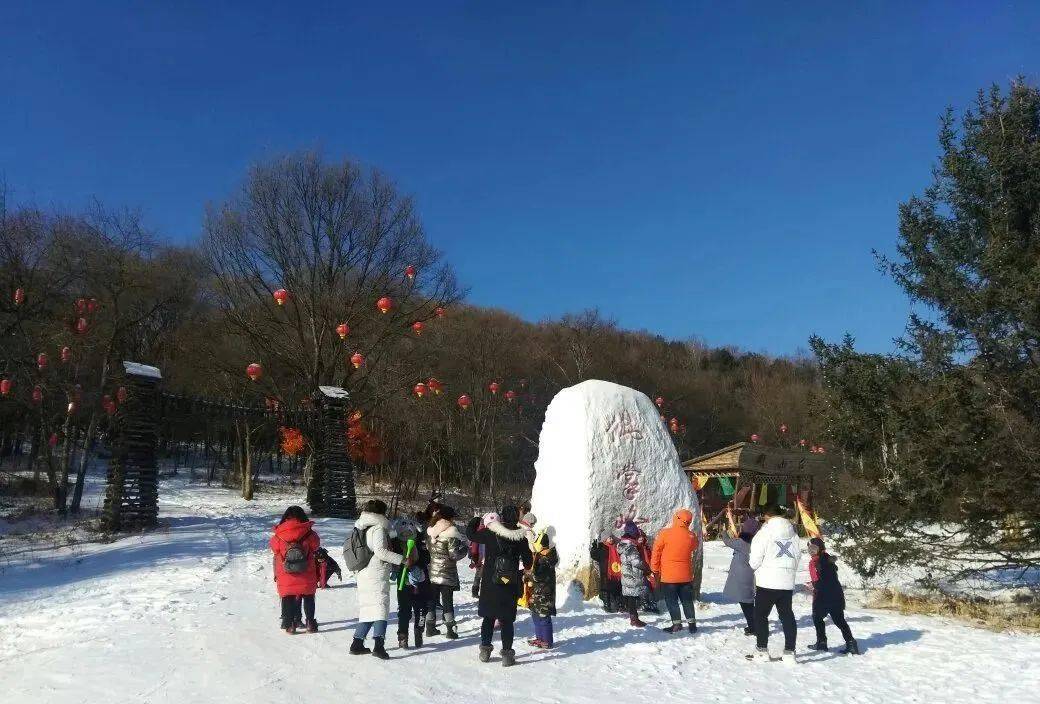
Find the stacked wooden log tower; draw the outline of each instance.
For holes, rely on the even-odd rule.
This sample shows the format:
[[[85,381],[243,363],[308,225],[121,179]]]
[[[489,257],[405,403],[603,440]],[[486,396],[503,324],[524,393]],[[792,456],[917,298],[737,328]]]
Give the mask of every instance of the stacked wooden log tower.
[[[156,451],[159,419],[158,411],[160,372],[156,368],[124,361],[124,377],[122,387],[125,391],[125,399],[121,400],[113,426],[111,441],[113,453],[108,472],[108,481],[103,513],[103,522],[109,530],[137,530],[155,526],[157,522],[157,500],[158,496]]]
[[[321,386],[315,397],[315,404],[320,410],[320,444],[317,449],[318,455],[315,465],[316,491],[309,492],[309,500],[312,510],[323,515],[342,518],[353,518],[357,516],[356,494],[354,480],[354,467],[349,455],[347,442],[348,424],[347,420],[349,396],[345,390],[337,387]]]

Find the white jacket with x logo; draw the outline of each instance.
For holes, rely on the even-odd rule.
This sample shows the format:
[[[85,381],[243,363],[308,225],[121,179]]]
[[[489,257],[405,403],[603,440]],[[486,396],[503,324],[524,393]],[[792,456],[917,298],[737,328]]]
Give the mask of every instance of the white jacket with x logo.
[[[771,517],[755,535],[751,544],[749,563],[755,574],[755,582],[757,587],[781,590],[793,590],[800,559],[800,542],[792,523],[783,517]]]

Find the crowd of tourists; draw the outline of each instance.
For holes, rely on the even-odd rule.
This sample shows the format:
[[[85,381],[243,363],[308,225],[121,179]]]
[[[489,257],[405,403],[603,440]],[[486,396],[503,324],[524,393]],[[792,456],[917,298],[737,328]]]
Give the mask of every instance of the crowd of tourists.
[[[385,643],[392,601],[396,601],[398,647],[423,647],[425,640],[439,635],[451,641],[459,638],[454,602],[461,585],[458,563],[467,558],[474,573],[472,592],[481,618],[479,660],[491,661],[495,631],[499,633],[501,662],[505,667],[515,664],[514,627],[519,607],[530,610],[533,632],[528,644],[541,650],[555,647],[553,618],[556,614],[556,568],[555,527],[539,523],[528,506],[505,505],[500,512],[474,517],[460,530],[454,508],[435,502],[413,516],[389,519],[384,501],[367,501],[344,546],[345,567],[356,575],[358,619],[349,653],[390,659]],[[693,558],[699,546],[692,511],[683,508],[675,513],[671,524],[651,540],[633,520],[592,544],[591,556],[599,565],[599,594],[606,612],[627,614],[632,628],[646,628],[641,613],[656,613],[662,600],[670,617],[665,633],[697,633]],[[744,634],[755,638],[755,646],[746,657],[753,661],[768,661],[769,617],[775,608],[784,631],[783,661],[796,662],[797,627],[792,602],[801,555],[796,529],[777,506],[767,506],[760,515],[748,517],[738,528],[729,507],[704,528],[728,517],[731,531],[722,530],[722,542],[734,552],[722,595],[739,604],[746,623]],[[274,557],[274,576],[281,602],[281,628],[291,635],[301,629],[317,631],[314,596],[332,559],[320,546],[320,538],[301,507],[289,506],[269,541]],[[826,617],[841,631],[845,644],[842,654],[858,654],[859,650],[844,615],[845,601],[834,560],[819,537],[809,541],[812,612],[817,641],[809,649],[827,650]]]

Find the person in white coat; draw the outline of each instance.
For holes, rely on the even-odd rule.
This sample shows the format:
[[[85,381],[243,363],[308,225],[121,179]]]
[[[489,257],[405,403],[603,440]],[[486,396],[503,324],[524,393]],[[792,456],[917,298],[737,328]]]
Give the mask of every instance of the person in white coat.
[[[782,660],[794,663],[797,627],[792,608],[792,600],[797,571],[800,560],[800,542],[794,527],[777,506],[771,504],[765,508],[765,522],[752,540],[749,558],[749,565],[755,575],[754,624],[756,639],[756,651],[748,655],[749,660],[768,660],[769,615],[775,605],[783,628],[785,642]]]
[[[389,523],[386,515],[387,505],[379,500],[370,500],[364,504],[362,512],[354,526],[364,534],[366,544],[372,554],[369,564],[356,573],[356,590],[359,614],[350,653],[356,655],[369,653],[381,659],[390,658],[385,649],[385,638],[390,607],[390,584],[393,568],[406,562],[404,556],[389,549]],[[371,630],[374,644],[371,650],[364,646],[364,641]],[[408,559],[408,565],[414,562],[414,555]]]

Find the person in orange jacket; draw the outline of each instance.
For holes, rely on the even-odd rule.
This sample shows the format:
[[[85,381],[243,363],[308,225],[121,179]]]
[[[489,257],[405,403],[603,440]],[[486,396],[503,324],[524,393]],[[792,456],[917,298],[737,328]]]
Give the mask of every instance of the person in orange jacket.
[[[691,530],[693,515],[688,509],[680,509],[674,515],[673,524],[659,533],[653,547],[651,559],[651,570],[655,574],[671,618],[671,625],[662,630],[669,633],[679,633],[683,629],[679,605],[688,622],[688,629],[691,634],[697,632],[693,598],[693,579],[692,558],[698,546],[698,538]]]

